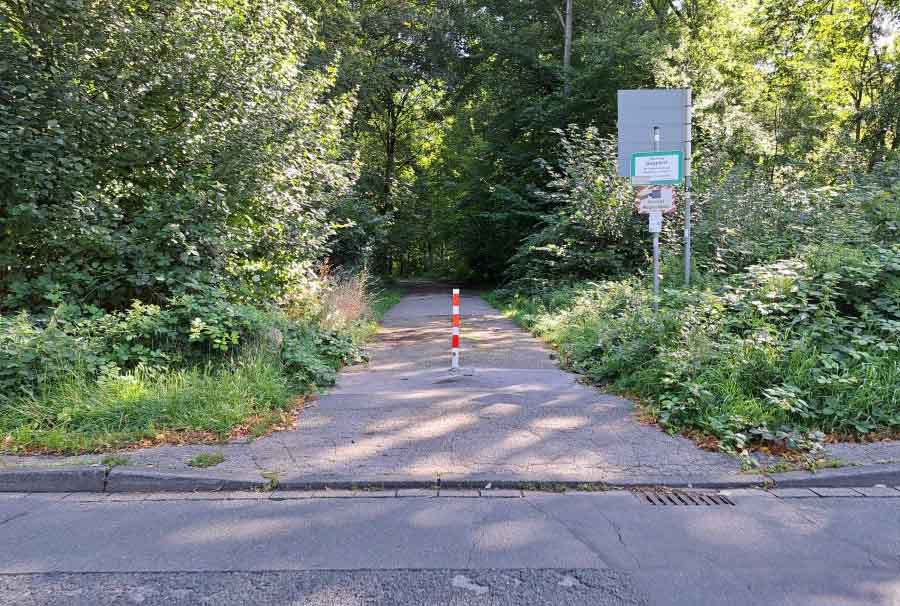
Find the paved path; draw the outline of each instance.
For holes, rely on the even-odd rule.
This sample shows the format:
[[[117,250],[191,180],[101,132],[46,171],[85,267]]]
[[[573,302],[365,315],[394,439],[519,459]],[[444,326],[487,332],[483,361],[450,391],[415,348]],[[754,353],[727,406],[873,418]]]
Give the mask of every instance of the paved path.
[[[820,497],[798,490],[798,498],[781,498],[759,491],[734,491],[730,496],[734,506],[656,506],[628,492],[563,494],[525,493],[525,498],[411,497],[317,498],[301,493],[210,495],[0,495],[0,545],[10,546],[0,556],[0,603],[25,606],[119,604],[165,605],[202,604],[386,606],[551,605],[655,605],[720,606],[724,603],[767,606],[900,605],[900,497]]]
[[[388,313],[376,341],[370,349],[370,362],[342,371],[337,386],[300,413],[298,428],[249,442],[218,447],[202,446],[165,447],[124,452],[140,468],[259,480],[261,474],[284,481],[325,482],[471,480],[612,482],[637,479],[643,482],[694,482],[752,478],[739,474],[739,461],[721,454],[700,450],[689,440],[664,434],[656,426],[640,424],[629,401],[578,383],[576,375],[560,370],[546,347],[472,293],[462,295],[462,376],[449,376],[450,288],[418,287]],[[836,446],[842,458],[872,462],[900,459],[900,443]],[[205,471],[191,470],[185,462],[195,455],[217,449],[226,455],[225,463]],[[7,464],[44,464],[72,459],[6,457]]]
[[[636,473],[706,477],[737,470],[737,463],[727,457],[698,450],[692,443],[637,423],[630,403],[578,384],[575,375],[561,371],[542,345],[476,296],[462,296],[462,376],[449,377],[449,292],[407,295],[387,316],[368,365],[355,367],[342,374],[337,388],[300,417],[300,429],[262,441],[250,448],[260,465],[289,477],[385,480],[415,479],[616,480]]]

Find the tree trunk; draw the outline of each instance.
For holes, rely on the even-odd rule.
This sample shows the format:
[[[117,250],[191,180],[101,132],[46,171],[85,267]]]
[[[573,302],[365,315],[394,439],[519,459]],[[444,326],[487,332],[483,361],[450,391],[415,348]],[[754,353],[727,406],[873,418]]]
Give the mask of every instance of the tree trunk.
[[[566,0],[566,8],[564,32],[564,51],[563,64],[564,86],[564,96],[569,98],[571,91],[570,75],[571,67],[571,58],[573,30],[573,0]]]
[[[389,94],[387,105],[387,119],[386,130],[384,138],[385,150],[385,161],[383,177],[383,197],[384,211],[388,211],[393,179],[396,168],[396,159],[397,127],[395,115],[395,107],[392,96]]]

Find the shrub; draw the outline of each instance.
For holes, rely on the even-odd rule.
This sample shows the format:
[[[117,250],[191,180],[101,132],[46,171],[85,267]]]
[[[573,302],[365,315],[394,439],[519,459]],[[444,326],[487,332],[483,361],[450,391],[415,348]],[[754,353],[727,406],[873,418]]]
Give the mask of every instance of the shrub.
[[[224,439],[234,428],[250,424],[261,430],[281,420],[281,414],[294,404],[295,397],[334,383],[339,367],[362,360],[361,339],[371,330],[370,288],[365,278],[346,276],[336,283],[331,278],[321,277],[317,288],[338,293],[333,303],[320,304],[303,315],[295,307],[288,313],[277,308],[263,309],[229,301],[219,291],[209,290],[205,296],[176,296],[167,306],[136,302],[125,311],[107,313],[100,310],[61,306],[48,320],[23,314],[0,319],[0,431],[6,450],[27,448],[57,452],[109,449],[171,433],[207,432],[212,439]]]
[[[562,363],[600,383],[609,384],[624,392],[638,395],[664,426],[674,431],[693,429],[717,437],[725,451],[744,451],[753,443],[777,441],[793,448],[813,448],[825,433],[860,436],[900,429],[900,246],[869,245],[864,247],[807,247],[801,257],[752,267],[704,290],[666,290],[657,311],[647,290],[637,280],[581,284],[529,300],[507,294],[506,303],[523,323],[558,346]]]
[[[182,0],[99,0],[87,3],[62,0],[25,3],[2,13],[0,88],[6,92],[0,108],[0,141],[0,230],[0,308],[38,310],[64,303],[93,304],[108,310],[125,308],[134,300],[164,306],[181,294],[194,295],[205,287],[223,287],[245,302],[272,299],[306,275],[326,253],[332,224],[327,215],[354,178],[355,163],[342,155],[341,131],[349,116],[350,98],[334,92],[334,72],[305,62],[316,47],[313,20],[295,3],[272,0],[216,0],[199,4]],[[208,335],[219,346],[229,335]]]
[[[6,401],[31,394],[41,386],[51,383],[75,372],[82,371],[93,372],[103,364],[104,360],[100,353],[101,348],[97,341],[81,335],[67,333],[62,322],[56,315],[43,325],[35,323],[25,311],[13,316],[0,316],[0,406]]]

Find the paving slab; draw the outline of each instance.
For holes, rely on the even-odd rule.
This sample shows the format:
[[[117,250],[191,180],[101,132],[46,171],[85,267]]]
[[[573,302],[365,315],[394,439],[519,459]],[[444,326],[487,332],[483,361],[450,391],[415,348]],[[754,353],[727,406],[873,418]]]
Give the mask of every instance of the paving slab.
[[[455,498],[475,498],[480,497],[480,492],[477,490],[455,489],[443,489],[443,488],[438,491],[438,497]]]
[[[0,604],[213,604],[408,605],[605,604],[625,587],[616,578],[641,591],[635,605],[719,606],[724,601],[752,605],[893,605],[900,597],[897,573],[900,562],[900,499],[809,499],[741,498],[736,506],[655,507],[625,491],[600,493],[534,494],[525,498],[413,499],[176,500],[120,502],[77,502],[64,495],[0,498],[0,519],[21,511],[19,503],[34,499],[43,506],[0,524],[0,544],[15,546],[0,557]],[[361,574],[357,589],[343,594],[284,590],[291,580],[301,589],[314,577],[333,589],[346,588],[344,575]],[[422,585],[412,576],[391,584],[390,594],[381,594],[379,581],[408,570],[413,575],[429,571],[454,571]],[[551,582],[535,587],[527,575],[540,573]],[[509,589],[524,585],[530,590],[506,599]],[[240,581],[223,587],[225,573]],[[410,596],[411,585],[424,591]],[[591,588],[608,592],[581,594]],[[275,575],[294,575],[278,581]]]
[[[889,498],[900,498],[900,490],[891,487],[883,486],[875,486],[871,487],[858,487],[853,489],[866,497],[873,497],[880,498],[884,497]]]
[[[435,489],[399,489],[397,492],[397,496],[401,498],[418,497],[437,497],[439,492]]]
[[[493,498],[521,498],[523,494],[522,490],[504,489],[484,489],[480,491],[480,497]]]
[[[819,496],[816,493],[809,489],[799,488],[786,488],[782,489],[774,489],[770,491],[774,496],[781,498],[815,498]]]
[[[842,498],[851,497],[859,497],[863,495],[852,488],[832,487],[814,487],[809,490],[821,497],[844,497]]]

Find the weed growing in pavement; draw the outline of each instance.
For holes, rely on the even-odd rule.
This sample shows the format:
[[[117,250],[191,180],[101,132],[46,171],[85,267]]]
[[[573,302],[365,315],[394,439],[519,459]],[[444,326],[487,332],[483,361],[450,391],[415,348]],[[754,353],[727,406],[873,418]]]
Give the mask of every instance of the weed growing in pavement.
[[[214,452],[212,453],[201,453],[187,461],[187,465],[197,468],[206,468],[213,467],[220,464],[225,461],[225,456],[220,452]]]
[[[101,458],[101,464],[110,468],[120,466],[124,466],[130,464],[130,460],[128,457],[117,455],[111,455]]]

